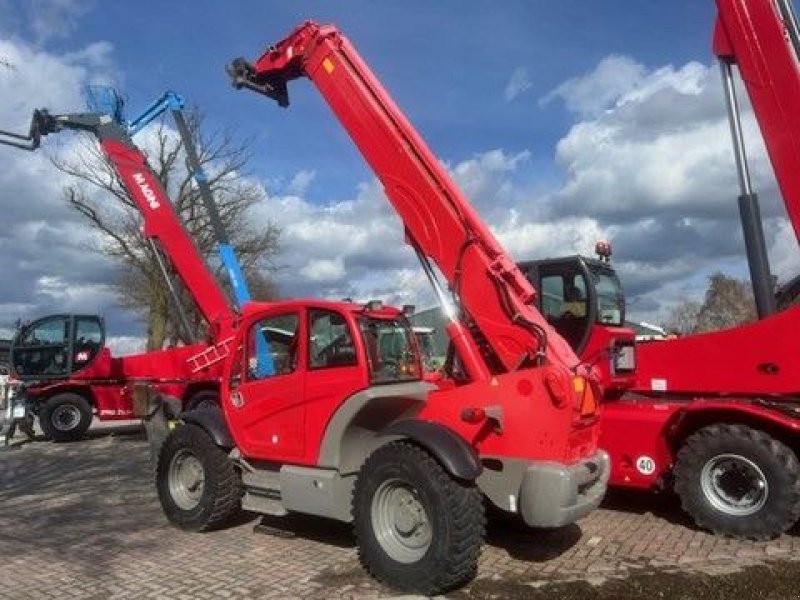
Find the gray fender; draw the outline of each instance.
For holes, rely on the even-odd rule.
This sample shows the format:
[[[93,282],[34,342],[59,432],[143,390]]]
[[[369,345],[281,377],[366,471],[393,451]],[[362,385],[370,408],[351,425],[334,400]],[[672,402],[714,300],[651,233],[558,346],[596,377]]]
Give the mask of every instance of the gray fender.
[[[190,410],[180,414],[181,421],[195,425],[206,431],[213,440],[215,444],[225,449],[230,449],[234,448],[235,444],[226,424],[221,409],[215,407]]]
[[[433,422],[417,420],[402,420],[394,423],[380,432],[381,435],[406,437],[416,442],[431,453],[444,467],[449,473],[458,478],[471,481],[476,479],[482,473],[482,466],[476,451],[464,439],[447,427]]]

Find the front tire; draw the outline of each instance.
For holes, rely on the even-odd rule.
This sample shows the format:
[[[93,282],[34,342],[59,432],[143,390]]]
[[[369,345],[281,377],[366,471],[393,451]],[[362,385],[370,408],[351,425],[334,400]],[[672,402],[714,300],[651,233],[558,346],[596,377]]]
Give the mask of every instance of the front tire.
[[[74,393],[62,393],[49,398],[39,412],[39,418],[40,426],[46,438],[58,442],[76,441],[83,437],[91,424],[92,418],[92,408],[88,401],[81,395]]]
[[[433,595],[441,594],[467,583],[475,576],[485,533],[485,518],[482,497],[474,483],[453,478],[425,450],[406,442],[394,442],[378,448],[365,462],[356,481],[353,499],[354,526],[360,560],[367,571],[376,578],[398,590]]]
[[[164,442],[159,453],[156,472],[156,485],[160,502],[168,520],[179,528],[189,531],[205,531],[217,528],[234,518],[241,511],[242,482],[239,472],[223,450],[216,446],[210,436],[197,426],[186,424],[180,426],[171,433]]]
[[[203,390],[193,395],[186,403],[185,411],[194,410],[209,410],[221,408],[219,393],[212,390]]]
[[[758,540],[767,540],[782,534],[795,524],[800,516],[800,461],[791,449],[765,432],[739,424],[716,424],[699,430],[687,439],[678,453],[675,468],[675,488],[683,508],[699,526],[721,535]]]

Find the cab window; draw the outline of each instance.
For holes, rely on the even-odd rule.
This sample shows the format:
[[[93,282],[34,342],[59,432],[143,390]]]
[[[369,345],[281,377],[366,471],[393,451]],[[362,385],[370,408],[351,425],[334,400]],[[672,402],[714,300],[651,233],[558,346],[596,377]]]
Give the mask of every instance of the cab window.
[[[297,348],[296,339],[299,321],[298,314],[287,314],[262,319],[256,322],[248,331],[247,372],[247,380],[259,380],[274,376],[289,374],[295,371],[297,367]]]
[[[624,318],[624,295],[619,280],[613,272],[605,272],[592,270],[591,272],[597,294],[598,310],[598,321],[603,324],[615,326],[622,326]]]
[[[318,369],[357,365],[356,351],[352,333],[343,315],[337,312],[318,309],[309,311],[309,368]]]
[[[566,317],[577,318],[584,318],[587,314],[587,295],[585,278],[580,274],[560,274],[542,277],[542,305],[543,311],[548,320]]]
[[[57,377],[64,376],[68,373],[69,363],[68,350],[70,331],[70,316],[57,316],[48,318],[33,324],[21,335],[21,339],[14,345],[12,361],[15,372],[20,376],[30,378],[38,376],[45,377]]]
[[[406,320],[381,319],[366,317],[361,317],[359,322],[367,352],[370,374],[370,378],[373,383],[387,383],[419,379],[421,372],[419,357],[413,337],[413,331]]]
[[[101,348],[104,336],[102,326],[98,318],[92,317],[79,317],[76,322],[75,333],[75,340],[73,361],[76,369],[84,367],[93,360]]]
[[[542,276],[541,281],[542,292],[541,297],[542,311],[546,319],[570,345],[574,350],[579,346],[587,330],[589,310],[586,280],[583,274],[579,272],[562,272],[555,274]]]

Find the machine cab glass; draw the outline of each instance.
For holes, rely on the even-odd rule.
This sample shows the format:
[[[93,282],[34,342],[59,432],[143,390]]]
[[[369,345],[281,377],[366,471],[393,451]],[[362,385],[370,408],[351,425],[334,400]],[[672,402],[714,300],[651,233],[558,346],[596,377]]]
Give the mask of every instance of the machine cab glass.
[[[52,315],[35,321],[22,329],[13,340],[11,350],[11,362],[14,373],[22,380],[64,378],[88,366],[99,354],[104,342],[104,330],[102,320],[96,316],[62,315]]]
[[[588,343],[594,324],[617,327],[624,324],[624,296],[617,276],[607,262],[576,256],[563,258],[520,263],[520,267],[539,293],[538,297],[539,309],[548,321],[577,353],[581,353]]]

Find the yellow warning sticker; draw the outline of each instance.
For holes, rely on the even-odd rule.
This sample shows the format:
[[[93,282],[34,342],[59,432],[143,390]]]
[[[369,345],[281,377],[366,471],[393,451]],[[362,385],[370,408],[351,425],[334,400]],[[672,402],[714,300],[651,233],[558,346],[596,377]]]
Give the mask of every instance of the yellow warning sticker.
[[[323,61],[322,64],[323,67],[328,74],[332,73],[334,69],[334,65],[333,61],[329,58],[326,57]]]

